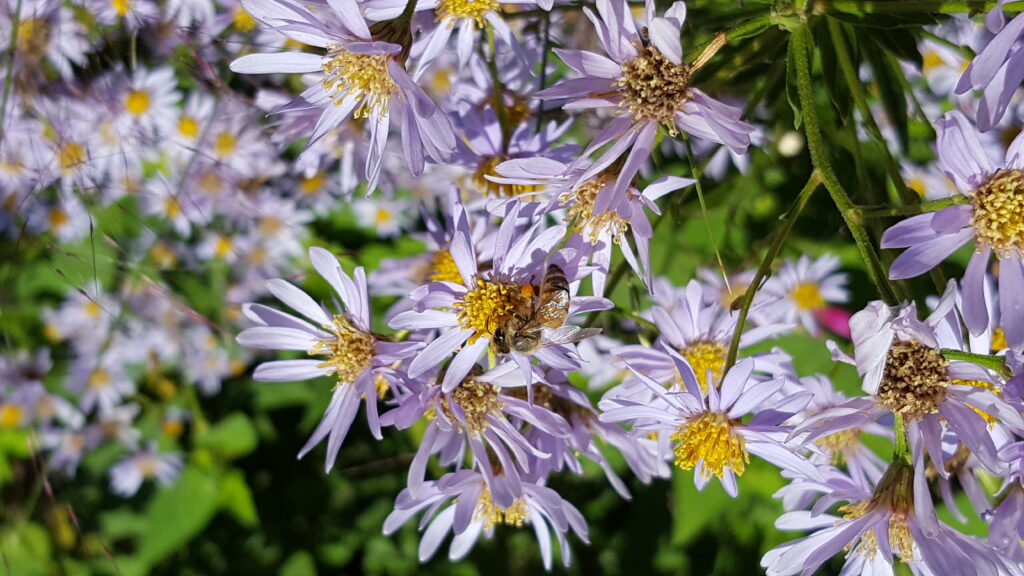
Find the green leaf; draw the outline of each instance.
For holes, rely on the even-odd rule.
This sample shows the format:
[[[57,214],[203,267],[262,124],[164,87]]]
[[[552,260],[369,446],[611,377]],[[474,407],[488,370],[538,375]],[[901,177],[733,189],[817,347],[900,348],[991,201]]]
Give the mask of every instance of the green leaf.
[[[249,417],[240,412],[234,412],[221,421],[211,426],[197,441],[197,447],[206,448],[219,453],[228,458],[236,458],[250,453],[258,446],[258,436],[255,428]]]
[[[146,511],[145,530],[140,537],[138,558],[141,563],[147,566],[152,566],[183,546],[203,530],[215,514],[218,504],[218,484],[216,476],[190,465],[185,468],[175,484],[159,491],[153,498]]]
[[[146,526],[143,516],[125,506],[123,506],[114,510],[103,513],[100,517],[100,524],[101,530],[105,537],[112,541],[133,537],[143,532]]]
[[[308,551],[300,550],[291,555],[284,563],[278,573],[281,576],[314,576],[317,574],[316,567],[313,557]]]
[[[239,523],[246,527],[255,527],[259,522],[255,503],[243,471],[236,469],[232,469],[227,472],[221,480],[218,498],[221,508],[234,516]]]
[[[829,28],[823,20],[815,29],[815,42],[819,52],[823,79],[825,88],[830,100],[842,119],[849,119],[853,104],[852,95],[844,80],[835,50],[835,40],[829,33]],[[854,45],[847,34],[847,45]],[[845,32],[846,27],[841,25],[840,29]]]
[[[873,72],[874,84],[878,89],[882,104],[887,116],[893,127],[899,140],[901,150],[905,152],[908,148],[909,136],[907,104],[907,98],[904,92],[903,74],[890,55],[886,53],[879,44],[870,42],[861,42],[867,60]]]

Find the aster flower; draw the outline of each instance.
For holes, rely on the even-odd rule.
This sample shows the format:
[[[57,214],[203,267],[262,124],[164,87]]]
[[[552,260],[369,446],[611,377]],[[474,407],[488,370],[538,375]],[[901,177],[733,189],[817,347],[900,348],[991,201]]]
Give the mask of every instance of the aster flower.
[[[870,397],[855,398],[804,420],[796,427],[797,432],[809,432],[808,440],[871,422],[889,412],[905,418],[909,439],[921,438],[939,474],[947,475],[942,447],[943,430],[948,427],[981,463],[992,472],[999,472],[1004,466],[998,457],[995,443],[989,431],[987,419],[1002,421],[1013,429],[1020,429],[1024,422],[1019,412],[992,391],[1002,389],[1001,377],[980,366],[959,360],[947,360],[940,351],[940,344],[930,323],[944,321],[946,317],[923,322],[917,319],[916,307],[912,302],[893,309],[874,301],[850,320],[854,344],[854,357],[849,357],[831,345],[835,359],[855,365],[863,379],[863,389]]]
[[[805,442],[814,444],[819,449],[808,456],[814,464],[843,466],[853,481],[863,485],[876,484],[886,470],[886,462],[864,444],[863,439],[864,434],[891,438],[891,429],[871,420],[859,427],[852,424],[847,428],[832,428],[828,435],[815,434],[805,437]],[[845,395],[834,389],[830,380],[826,376],[818,375],[799,379],[800,389],[808,391],[812,394],[811,399],[807,406],[793,421],[798,425],[815,418],[817,414],[844,404],[848,399]]]
[[[947,207],[935,212],[913,216],[891,227],[883,234],[881,246],[885,248],[909,248],[893,262],[889,276],[894,279],[910,278],[928,271],[961,246],[974,239],[975,252],[970,260],[963,281],[964,319],[971,332],[977,334],[986,329],[988,316],[985,306],[982,282],[991,255],[995,255],[999,263],[1000,305],[1002,322],[1008,344],[1016,349],[1024,345],[1024,324],[1011,319],[1019,317],[1024,308],[1024,205],[1017,199],[1024,188],[1024,133],[1015,138],[1007,151],[1004,162],[994,162],[980,145],[977,133],[959,112],[952,112],[937,123],[939,162],[945,172],[955,183],[968,202]]]
[[[957,94],[964,94],[972,90],[980,91],[981,95],[978,101],[977,125],[981,131],[989,131],[1001,120],[1011,100],[1024,79],[1024,54],[1021,50],[1020,38],[1024,35],[1024,17],[1019,15],[1006,24],[1002,12],[1002,5],[1007,0],[1001,0],[998,6],[990,11],[986,19],[986,25],[995,35],[985,47],[980,50],[964,71],[955,89]]]
[[[552,530],[562,553],[563,562],[567,567],[571,562],[571,551],[567,541],[567,533],[572,531],[586,543],[587,537],[586,523],[579,511],[552,489],[535,482],[524,483],[521,490],[512,501],[504,502],[494,498],[494,486],[476,471],[463,470],[447,474],[439,480],[425,483],[420,494],[416,497],[407,489],[403,490],[396,499],[395,508],[384,521],[384,533],[390,535],[416,515],[425,512],[419,526],[424,533],[419,546],[419,560],[424,562],[433,556],[449,532],[455,533],[449,552],[449,560],[462,559],[472,548],[481,535],[489,538],[493,535],[494,527],[500,524],[517,527],[527,524],[532,527],[537,537],[544,566],[549,571],[552,563],[551,546]]]
[[[390,124],[391,111],[397,112],[402,124],[403,148],[409,169],[417,175],[423,170],[424,154],[437,162],[446,161],[456,142],[449,120],[437,106],[409,76],[404,67],[403,46],[375,38],[371,33],[354,0],[340,0],[328,4],[329,11],[316,15],[300,4],[282,0],[250,0],[243,4],[256,19],[298,42],[325,49],[324,55],[301,52],[250,54],[231,62],[231,70],[241,73],[317,73],[317,81],[293,102],[277,110],[282,113],[314,106],[323,108],[324,112],[309,139],[311,144],[350,117],[366,118],[370,136],[370,151],[366,163],[367,191],[372,192],[376,187]]]
[[[696,280],[691,280],[669,310],[656,305],[649,313],[658,331],[659,339],[655,346],[629,345],[613,350],[613,354],[624,362],[658,382],[673,385],[680,383],[675,361],[668,350],[679,354],[695,375],[702,390],[706,390],[710,384],[719,385],[724,372],[728,352],[738,319],[737,313],[726,310],[716,302],[709,304],[703,288]],[[789,371],[787,356],[775,354],[759,354],[750,357],[756,364],[758,372],[780,375]],[[741,349],[755,344],[788,329],[788,325],[773,323],[745,330],[740,341]]]
[[[813,477],[820,476],[815,466],[796,453],[797,447],[785,445],[789,429],[780,424],[807,402],[809,395],[804,393],[790,396],[778,395],[784,384],[784,377],[778,377],[768,381],[752,378],[754,360],[743,359],[726,372],[719,387],[712,386],[702,389],[689,365],[681,356],[672,355],[685,387],[681,392],[668,391],[659,383],[631,367],[634,373],[654,396],[653,402],[606,395],[600,405],[603,411],[599,419],[606,422],[632,422],[634,434],[659,433],[659,440],[666,450],[671,441],[677,467],[686,470],[695,469],[694,483],[702,491],[713,475],[717,477],[728,494],[735,497],[738,493],[736,478],[745,471],[751,453],[781,468]],[[753,418],[744,423],[744,416],[754,414]]]
[[[456,466],[464,461],[468,451],[474,464],[488,480],[494,491],[509,490],[514,495],[504,498],[505,493],[499,494],[499,500],[508,501],[521,491],[520,470],[524,473],[536,472],[538,461],[552,456],[524,437],[522,427],[527,426],[563,443],[570,434],[569,426],[563,418],[537,403],[529,404],[514,391],[525,386],[514,363],[507,363],[484,374],[478,366],[448,393],[435,381],[426,385],[410,378],[403,383],[413,397],[402,398],[398,407],[382,416],[381,423],[405,430],[426,416],[427,424],[408,474],[408,488],[410,495],[417,497],[422,489],[428,460],[437,453],[443,466]],[[500,484],[494,480],[497,475],[504,477]]]
[[[749,145],[753,127],[739,119],[741,111],[713,99],[690,85],[691,76],[722,44],[714,44],[692,63],[684,63],[680,36],[687,9],[682,1],[674,3],[661,18],[655,15],[653,1],[645,4],[647,26],[639,33],[626,0],[599,0],[597,4],[598,16],[585,7],[584,12],[593,23],[607,56],[587,51],[559,49],[554,50],[566,64],[583,76],[570,79],[537,93],[536,97],[546,99],[571,99],[564,107],[570,109],[613,107],[622,113],[604,128],[583,153],[586,158],[607,144],[612,144],[591,167],[581,182],[601,172],[629,150],[614,187],[617,193],[625,190],[649,156],[659,127],[665,127],[672,136],[681,130],[713,142],[724,144],[737,152],[744,152]]]
[[[180,454],[174,453],[158,453],[155,443],[150,443],[148,447],[133,454],[121,460],[110,469],[109,474],[112,492],[123,497],[131,497],[136,493],[146,479],[153,479],[161,485],[169,485],[179,476],[182,466],[182,458]]]
[[[327,355],[326,359],[295,359],[264,362],[252,374],[255,380],[274,382],[302,380],[331,375],[337,378],[326,413],[309,440],[299,453],[300,459],[323,439],[328,438],[327,471],[332,468],[341,445],[357,413],[361,401],[365,401],[368,424],[375,437],[381,438],[377,408],[378,386],[386,387],[394,377],[389,366],[415,352],[416,343],[394,343],[381,340],[370,332],[370,309],[363,268],[357,267],[352,278],[343,272],[336,257],[323,248],[313,247],[309,252],[313,266],[340,297],[345,312],[330,314],[302,290],[281,279],[267,281],[267,287],[276,297],[310,321],[258,304],[249,304],[243,309],[246,316],[259,326],[243,330],[236,339],[243,346],[262,349],[307,351],[310,355]]]
[[[564,220],[571,225],[581,250],[590,252],[592,261],[599,267],[593,273],[595,294],[603,294],[606,277],[610,268],[612,245],[618,245],[624,258],[636,274],[650,287],[651,281],[650,252],[649,248],[653,230],[645,208],[660,215],[656,200],[669,193],[693,184],[696,180],[674,176],[665,176],[654,181],[642,191],[631,185],[622,192],[615,191],[616,173],[610,170],[585,178],[589,170],[564,164],[552,158],[536,157],[509,160],[499,165],[496,170],[500,176],[485,176],[490,182],[520,190],[520,195],[534,195],[538,190],[547,189],[552,196],[545,209],[549,211],[565,209]],[[632,233],[632,247],[626,236],[627,231]]]
[[[835,255],[825,254],[812,261],[805,253],[796,262],[784,261],[778,272],[767,281],[763,289],[773,301],[773,306],[765,309],[765,314],[774,314],[780,322],[789,323],[799,322],[810,335],[818,336],[820,323],[831,329],[848,338],[848,314],[835,314],[829,304],[846,303],[850,297],[845,287],[846,275],[838,271],[839,259]]]
[[[543,229],[541,220],[525,228],[519,226],[520,203],[510,203],[496,238],[492,268],[486,272],[479,269],[467,217],[456,215],[456,228],[449,251],[461,277],[459,282],[433,282],[413,292],[414,308],[398,314],[389,322],[392,328],[430,331],[444,329],[444,333],[430,342],[409,364],[409,377],[416,378],[437,366],[454,353],[443,378],[442,389],[448,393],[467,375],[481,356],[490,348],[493,353],[504,353],[520,367],[527,382],[532,383],[531,357],[535,356],[545,365],[565,370],[579,369],[579,360],[569,344],[542,333],[536,349],[525,353],[510,345],[505,351],[495,342],[495,333],[524,309],[531,310],[546,268],[552,264],[559,265],[566,277],[570,300],[567,318],[579,313],[608,308],[611,303],[602,298],[571,298],[584,271],[578,268],[576,251],[565,249],[556,252],[555,248],[565,235],[566,227],[561,225]]]
[[[924,480],[922,456],[912,465],[903,461],[892,464],[874,490],[863,484],[850,483],[838,477],[819,485],[823,493],[830,494],[830,499],[849,502],[838,509],[842,516],[815,511],[797,511],[786,513],[776,521],[776,526],[783,529],[813,531],[810,535],[778,546],[765,554],[761,562],[769,576],[811,575],[832,556],[848,550],[843,574],[892,574],[895,558],[911,566],[915,573],[932,574],[1021,574],[1021,569],[997,555],[982,542],[961,534],[938,522]]]

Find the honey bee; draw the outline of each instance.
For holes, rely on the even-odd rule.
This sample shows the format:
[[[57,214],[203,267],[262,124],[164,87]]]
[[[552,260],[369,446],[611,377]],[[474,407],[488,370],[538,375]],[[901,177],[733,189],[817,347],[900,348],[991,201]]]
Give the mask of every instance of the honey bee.
[[[496,353],[507,354],[513,351],[522,354],[530,354],[546,344],[566,344],[576,342],[601,332],[600,328],[585,328],[564,324],[568,315],[570,300],[569,282],[565,273],[560,267],[554,264],[549,264],[542,279],[539,295],[532,294],[532,290],[525,291],[530,294],[507,322],[493,331],[492,344]]]

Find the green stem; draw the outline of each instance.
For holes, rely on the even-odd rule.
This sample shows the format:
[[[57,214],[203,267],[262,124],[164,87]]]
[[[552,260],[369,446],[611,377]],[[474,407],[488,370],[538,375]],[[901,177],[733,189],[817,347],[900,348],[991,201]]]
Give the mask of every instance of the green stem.
[[[813,165],[819,172],[823,183],[844,220],[866,264],[868,275],[876,286],[882,299],[889,305],[896,305],[899,300],[875,249],[864,227],[857,209],[840,183],[831,166],[816,113],[811,75],[810,55],[812,48],[811,36],[806,24],[792,28],[790,44],[791,59],[796,67],[797,86],[807,141]]]
[[[911,463],[912,461],[906,433],[906,427],[902,414],[894,414],[894,443],[893,462]]]
[[[5,135],[5,130],[4,126],[7,115],[7,106],[12,86],[13,69],[17,46],[17,42],[20,25],[20,12],[22,4],[22,0],[17,0],[11,24],[11,36],[8,43],[8,49],[9,59],[7,68],[4,78],[4,85],[2,99],[0,102],[0,143],[2,143]]]
[[[975,13],[988,11],[998,5],[997,1],[961,0],[957,1],[951,0],[818,0],[815,5],[815,11],[819,13],[828,12],[841,12],[857,14],[936,13],[952,14],[959,13]],[[1004,4],[1004,10],[1011,11],[1017,11],[1024,10],[1024,1],[1015,1]]]
[[[746,319],[755,296],[764,280],[768,275],[774,262],[794,225],[813,193],[821,183],[820,171],[814,170],[792,206],[781,218],[782,223],[772,243],[757,269],[753,278],[743,295],[736,326],[733,335],[727,357],[724,370],[728,371],[736,362],[738,350]]]
[[[495,41],[493,27],[489,25],[485,27],[489,52],[487,60],[488,68],[492,78],[492,87],[494,103],[494,107],[502,133],[502,153],[507,152],[509,143],[511,136],[511,128],[509,124],[507,111],[504,104],[504,91],[497,66]]]
[[[690,139],[686,138],[685,140],[688,160],[691,168],[691,177],[695,180],[694,185],[706,230],[720,270],[725,271],[725,266],[721,256],[720,251],[707,215],[707,211],[701,184],[702,172],[700,168],[694,160],[694,156]]]
[[[917,203],[918,198],[914,192],[907,187],[902,177],[899,166],[885,142],[881,131],[875,120],[862,88],[862,83],[853,64],[847,44],[845,34],[839,22],[834,19],[828,18],[829,30],[841,71],[862,119],[862,124],[869,135],[882,151],[882,159],[889,176],[904,204]]]
[[[941,349],[940,351],[944,358],[951,360],[969,362],[991,370],[1005,378],[1011,378],[1012,374],[1006,365],[1004,357],[973,353],[952,349]]]
[[[950,206],[968,203],[970,199],[966,196],[960,195],[950,197],[906,206],[890,208],[875,208],[860,206],[857,207],[859,214],[862,218],[880,218],[912,216],[941,210]]]

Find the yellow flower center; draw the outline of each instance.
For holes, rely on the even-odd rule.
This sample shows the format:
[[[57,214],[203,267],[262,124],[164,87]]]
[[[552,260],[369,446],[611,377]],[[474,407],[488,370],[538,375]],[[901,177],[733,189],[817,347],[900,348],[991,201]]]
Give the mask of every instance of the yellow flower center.
[[[50,212],[48,219],[51,229],[58,230],[68,223],[70,219],[67,213],[57,207]]]
[[[894,341],[889,350],[882,379],[876,395],[879,405],[910,420],[920,419],[925,415],[937,412],[939,403],[943,401],[949,382],[947,374],[948,362],[938,350],[926,347],[915,341]]]
[[[163,202],[163,207],[165,214],[168,218],[174,218],[181,214],[182,211],[181,206],[177,199],[173,196],[165,196]]]
[[[50,23],[44,19],[28,18],[19,21],[17,32],[16,49],[22,55],[33,61],[38,60],[45,56],[51,31]]]
[[[324,187],[324,172],[318,172],[311,177],[302,179],[299,185],[299,189],[302,194],[309,196],[319,193]]]
[[[16,404],[5,404],[0,407],[0,428],[13,428],[19,426],[21,423],[23,414],[23,410],[21,406]]]
[[[923,198],[927,191],[927,187],[923,179],[919,177],[914,177],[907,180],[907,186],[921,197]]]
[[[162,269],[174,267],[177,262],[177,256],[169,246],[162,242],[156,242],[150,250],[150,258]]]
[[[184,425],[182,421],[177,419],[171,419],[163,422],[162,429],[163,433],[168,436],[174,438],[181,436],[184,430]]]
[[[454,306],[459,308],[457,318],[463,328],[473,330],[474,334],[467,340],[471,345],[481,337],[490,338],[496,328],[503,326],[512,318],[513,312],[531,304],[531,300],[523,294],[525,287],[512,283],[493,282],[477,279],[475,289],[468,292],[461,301],[454,302]]]
[[[396,91],[397,87],[387,68],[388,61],[392,56],[388,54],[367,55],[350,52],[339,46],[330,47],[322,65],[326,76],[322,82],[323,90],[332,97],[334,105],[339,105],[347,94],[361,99],[360,103],[353,113],[353,117],[357,119],[373,116],[384,116],[388,114],[391,94]]]
[[[481,195],[503,198],[513,197],[538,191],[542,187],[528,185],[499,183],[487,179],[486,176],[498,176],[495,168],[507,159],[501,155],[497,155],[482,158],[471,179],[472,184]],[[530,201],[533,197],[527,197],[523,200]]]
[[[932,50],[928,50],[923,54],[922,71],[927,72],[944,65],[944,61],[939,54]]]
[[[987,381],[954,379],[950,382],[955,385],[966,385],[991,391],[992,392],[998,394],[1000,390],[995,384]],[[997,422],[997,418],[973,406],[967,405],[973,410],[979,414],[988,424],[990,428]]]
[[[673,117],[691,97],[688,87],[691,71],[687,64],[677,65],[672,62],[652,46],[637,46],[638,54],[635,58],[622,64],[622,76],[614,83],[622,88],[623,98],[619,105],[620,109],[632,114],[636,120],[662,123],[673,137],[677,134]]]
[[[833,464],[840,466],[848,456],[857,453],[861,448],[860,440],[861,430],[858,428],[844,430],[822,437],[815,441],[815,444],[831,455]]]
[[[496,0],[441,0],[437,7],[435,20],[439,22],[447,19],[466,20],[471,20],[481,27],[485,26],[485,18],[487,14],[500,11],[500,3]]]
[[[120,17],[124,17],[128,13],[131,8],[132,0],[111,0],[111,4],[116,14]]]
[[[84,304],[84,310],[88,317],[94,319],[98,319],[103,311],[97,302],[90,300]]]
[[[839,508],[845,519],[851,520],[858,518],[871,511],[882,508],[890,512],[888,531],[888,537],[891,549],[906,563],[914,559],[914,541],[906,520],[914,515],[913,496],[913,468],[905,464],[892,464],[883,476],[870,499],[854,502]],[[860,536],[856,551],[868,558],[873,558],[878,551],[877,538],[873,529],[867,529]]]
[[[231,154],[235,151],[237,144],[237,137],[228,132],[221,132],[216,135],[214,145],[214,153],[219,158],[223,158]]]
[[[720,343],[711,341],[698,341],[680,350],[681,355],[685,358],[692,368],[702,391],[706,392],[709,384],[708,374],[710,370],[712,379],[710,383],[717,386],[721,379],[728,353],[727,347]]]
[[[500,413],[504,403],[500,400],[498,387],[478,380],[469,375],[450,393],[451,401],[458,405],[464,415],[466,429],[473,434],[478,433],[489,427],[487,420],[487,415]],[[458,422],[447,397],[441,394],[440,399],[441,411],[453,422]]]
[[[462,278],[457,266],[453,258],[448,250],[437,250],[432,257],[430,267],[427,277],[430,281],[444,281],[462,284]]]
[[[281,219],[273,216],[265,216],[259,220],[259,228],[261,233],[265,236],[271,236],[277,233],[282,229],[284,224]]]
[[[521,497],[516,500],[506,510],[493,503],[489,490],[485,487],[480,494],[474,514],[474,520],[483,520],[487,529],[502,523],[507,525],[519,527],[523,525],[528,513],[528,508],[525,498]]]
[[[87,387],[94,389],[102,389],[111,384],[111,378],[109,373],[102,369],[95,369],[90,375],[87,380]]]
[[[806,282],[808,283],[800,283],[791,290],[790,296],[800,310],[816,310],[825,306],[825,302],[821,294],[819,287],[816,283]]]
[[[357,329],[341,314],[333,316],[333,326],[334,338],[329,340],[321,340],[308,354],[327,354],[329,358],[317,367],[330,369],[328,373],[333,373],[337,375],[339,383],[351,383],[371,366],[374,349],[374,337]]]
[[[189,139],[195,139],[199,133],[199,126],[197,122],[194,118],[187,116],[182,116],[178,124],[179,133]]]
[[[993,331],[990,347],[992,353],[998,352],[1007,348],[1008,347],[1005,336],[1005,333],[1002,327],[996,327]]]
[[[223,258],[231,253],[232,247],[232,243],[230,237],[222,235],[218,235],[215,242],[214,248],[215,256],[219,258]]]
[[[232,24],[236,30],[244,33],[249,32],[255,29],[257,25],[257,21],[242,8],[239,6],[234,9],[232,17]]]
[[[86,162],[87,156],[87,149],[82,145],[73,141],[65,141],[59,145],[57,152],[57,158],[63,174],[68,175],[74,172],[80,166]]]
[[[1000,257],[1007,257],[1013,255],[1020,257],[1024,254],[1024,173],[1015,169],[1006,169],[996,173],[982,186],[972,192],[971,203],[974,209],[970,224],[975,230],[977,241],[981,246],[990,248]]]
[[[734,430],[734,421],[729,420],[725,414],[713,412],[705,412],[689,420],[670,436],[674,443],[675,465],[684,470],[693,469],[699,461],[703,461],[702,475],[706,480],[713,474],[721,479],[726,468],[732,469],[736,476],[742,475],[749,460],[749,455],[746,451],[744,438]]]
[[[150,105],[150,96],[147,91],[139,90],[131,90],[126,97],[125,104],[126,109],[132,116],[140,116],[148,110]]]
[[[594,215],[593,209],[597,195],[608,183],[609,178],[605,176],[600,176],[582,183],[576,190],[562,199],[560,205],[568,207],[566,220],[574,223],[574,232],[585,238],[592,244],[599,242],[603,237],[608,236],[617,244],[623,244],[625,234],[629,228],[629,222],[614,212],[608,211]]]

